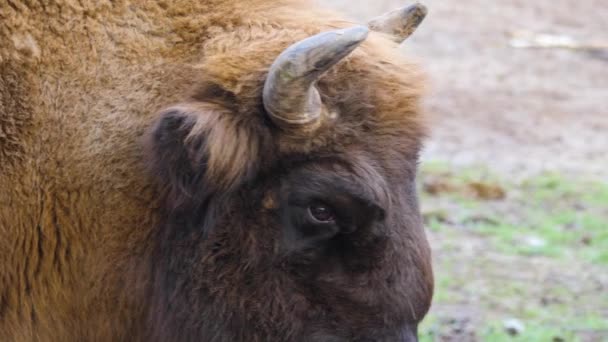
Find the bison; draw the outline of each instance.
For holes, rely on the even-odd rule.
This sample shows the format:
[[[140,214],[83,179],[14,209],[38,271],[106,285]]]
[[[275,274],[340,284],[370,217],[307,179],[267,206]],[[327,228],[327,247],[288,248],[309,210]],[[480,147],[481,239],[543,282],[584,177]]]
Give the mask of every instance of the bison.
[[[2,0],[0,8],[0,341],[415,341],[417,326],[430,306],[433,284],[429,249],[420,217],[415,187],[417,159],[426,130],[419,104],[425,84],[420,70],[397,51],[398,43],[413,31],[426,12],[420,5],[389,13],[362,26],[301,0],[47,1]]]

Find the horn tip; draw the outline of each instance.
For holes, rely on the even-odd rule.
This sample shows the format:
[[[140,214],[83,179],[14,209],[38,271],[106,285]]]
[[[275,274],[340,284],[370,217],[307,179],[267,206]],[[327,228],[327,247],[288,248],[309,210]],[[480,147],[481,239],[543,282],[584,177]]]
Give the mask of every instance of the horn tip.
[[[416,3],[414,4],[403,8],[403,17],[408,18],[414,18],[420,22],[427,16],[428,12],[428,8],[424,5],[420,3]]]
[[[372,30],[386,33],[394,35],[400,41],[402,41],[409,37],[417,28],[427,15],[428,11],[427,7],[420,3],[416,3],[387,13],[383,15],[370,20],[368,24]]]

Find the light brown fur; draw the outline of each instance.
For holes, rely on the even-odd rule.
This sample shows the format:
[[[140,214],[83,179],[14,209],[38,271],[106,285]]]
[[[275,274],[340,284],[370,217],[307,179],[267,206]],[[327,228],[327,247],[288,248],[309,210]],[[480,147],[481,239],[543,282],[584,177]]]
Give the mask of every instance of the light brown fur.
[[[363,125],[376,133],[367,143],[383,157],[377,162],[390,169],[393,156],[372,140],[381,137],[385,144],[406,144],[401,151],[415,159],[423,126],[417,109],[421,80],[418,71],[394,52],[395,45],[384,35],[372,34],[362,47],[322,79],[319,88],[329,106],[342,110],[337,131],[330,128],[306,144],[279,133],[254,136],[256,129],[268,130],[249,109],[261,107],[261,87],[271,61],[289,44],[320,31],[352,25],[333,14],[316,11],[299,1],[125,1],[35,1],[3,0],[0,5],[0,341],[100,341],[135,340],[144,322],[146,274],[141,274],[141,265],[148,262],[152,229],[158,222],[161,189],[145,174],[143,136],[161,109],[192,102],[208,84],[217,84],[235,96],[231,116],[198,121],[194,134],[206,132],[213,143],[209,146],[210,180],[220,191],[234,187],[254,169],[258,173],[282,155],[336,150],[336,138],[346,147]],[[268,145],[271,136],[277,155],[260,155]]]

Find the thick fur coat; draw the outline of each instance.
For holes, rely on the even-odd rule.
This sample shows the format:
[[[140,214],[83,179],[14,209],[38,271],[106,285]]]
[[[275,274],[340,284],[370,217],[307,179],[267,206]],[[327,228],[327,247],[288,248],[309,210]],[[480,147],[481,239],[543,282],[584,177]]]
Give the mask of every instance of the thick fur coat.
[[[0,0],[0,341],[92,341],[181,340],[237,341],[300,340],[331,341],[405,339],[400,327],[415,326],[429,308],[432,291],[430,256],[419,216],[413,184],[423,129],[418,103],[423,82],[416,67],[400,56],[392,39],[376,32],[318,82],[324,103],[337,114],[336,123],[307,140],[281,132],[266,118],[261,96],[266,74],[274,59],[290,44],[319,32],[354,25],[336,15],[298,0],[204,1],[86,1],[64,0],[41,1]],[[340,256],[286,252],[280,220],[282,194],[309,179],[329,186],[349,179],[344,191],[359,192],[386,212],[385,220],[344,243]]]

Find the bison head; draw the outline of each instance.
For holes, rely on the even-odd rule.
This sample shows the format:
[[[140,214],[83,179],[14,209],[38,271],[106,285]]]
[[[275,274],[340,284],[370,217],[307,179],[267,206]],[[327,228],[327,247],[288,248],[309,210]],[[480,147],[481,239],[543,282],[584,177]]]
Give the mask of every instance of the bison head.
[[[217,35],[205,43],[203,61],[193,69],[193,93],[163,110],[149,134],[148,143],[151,169],[163,188],[163,219],[152,238],[156,245],[150,268],[153,274],[149,308],[151,337],[161,340],[258,341],[416,341],[416,326],[429,308],[433,285],[428,247],[421,222],[415,191],[416,164],[423,130],[418,108],[421,81],[417,71],[394,50],[396,45],[388,36],[360,27],[331,30],[304,38],[312,33],[297,27],[278,30],[272,27],[237,29]]]

